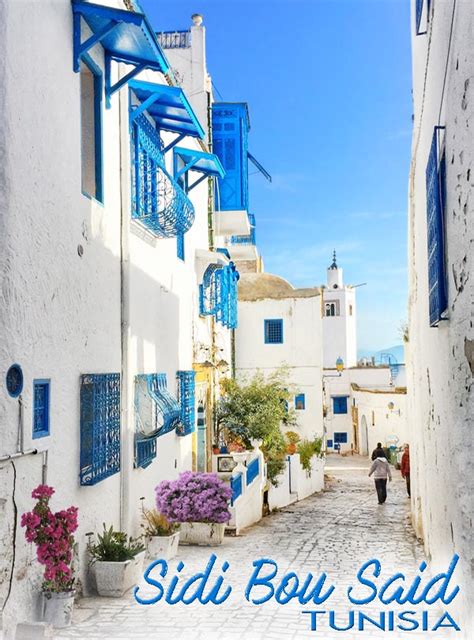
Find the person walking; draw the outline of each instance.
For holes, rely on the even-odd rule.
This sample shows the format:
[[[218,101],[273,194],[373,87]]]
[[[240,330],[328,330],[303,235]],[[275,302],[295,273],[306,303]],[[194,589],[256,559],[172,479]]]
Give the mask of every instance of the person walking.
[[[389,464],[385,456],[379,456],[372,463],[368,476],[374,475],[375,486],[378,498],[379,505],[384,504],[387,497],[387,477],[392,482],[392,476]]]
[[[387,457],[385,451],[382,446],[382,442],[378,442],[376,447],[373,451],[371,457],[372,461],[379,457],[383,457],[385,458]]]
[[[407,443],[404,448],[404,452],[401,459],[401,473],[402,477],[406,480],[406,485],[408,497],[411,497],[410,476],[410,465],[409,446]]]

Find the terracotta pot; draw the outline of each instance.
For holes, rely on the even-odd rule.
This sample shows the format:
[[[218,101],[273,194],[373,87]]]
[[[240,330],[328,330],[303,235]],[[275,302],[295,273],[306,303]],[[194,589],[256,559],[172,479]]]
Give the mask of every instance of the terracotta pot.
[[[296,444],[292,443],[291,443],[287,445],[287,453],[291,455],[295,454],[297,449]]]

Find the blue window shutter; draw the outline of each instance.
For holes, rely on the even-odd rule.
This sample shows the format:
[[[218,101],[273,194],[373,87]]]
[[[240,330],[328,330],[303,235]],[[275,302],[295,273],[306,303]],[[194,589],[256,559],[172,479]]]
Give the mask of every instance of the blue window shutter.
[[[44,437],[50,434],[50,380],[34,380],[33,387],[33,424],[32,435],[33,439]]]
[[[333,446],[333,441],[332,439],[328,439],[327,442],[327,446],[328,448],[332,448]]]
[[[180,233],[177,237],[177,257],[182,260],[184,261],[185,259],[185,249],[184,234]]]
[[[264,322],[264,342],[267,344],[283,344],[283,319],[265,319]]]
[[[347,396],[336,396],[332,398],[333,402],[333,413],[336,414],[347,414],[348,410],[347,409]]]
[[[295,409],[298,410],[305,410],[305,394],[299,394],[295,396]]]
[[[444,240],[444,210],[446,171],[445,154],[443,153],[441,160],[438,159],[438,138],[440,127],[435,127],[426,171],[427,230],[429,305],[429,318],[430,326],[437,326],[447,308],[447,295]]]
[[[334,435],[334,442],[337,444],[347,443],[348,441],[348,437],[347,432],[335,432]]]

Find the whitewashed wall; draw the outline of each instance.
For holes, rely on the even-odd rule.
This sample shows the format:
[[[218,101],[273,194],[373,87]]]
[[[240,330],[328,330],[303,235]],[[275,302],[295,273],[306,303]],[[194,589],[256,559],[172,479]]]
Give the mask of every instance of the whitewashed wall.
[[[311,438],[323,432],[322,417],[322,389],[321,385],[322,363],[322,342],[320,297],[316,296],[305,298],[266,299],[254,301],[238,301],[239,325],[236,331],[236,375],[239,380],[248,379],[258,370],[267,375],[284,364],[288,367],[289,379],[292,392],[305,394],[305,410],[297,411],[298,429],[303,438]],[[264,319],[283,319],[284,344],[264,344]]]
[[[417,532],[422,537],[435,570],[444,569],[455,550],[461,557],[456,581],[461,585],[461,594],[450,606],[450,610],[459,610],[465,638],[469,638],[473,625],[474,600],[472,586],[472,565],[474,554],[472,527],[474,476],[472,375],[474,371],[474,340],[472,319],[473,227],[474,139],[472,118],[474,101],[473,90],[474,64],[472,37],[474,26],[474,7],[472,3],[448,1],[433,2],[427,35],[414,36],[415,4],[412,0],[412,26],[414,123],[410,177],[409,241],[408,252],[410,297],[409,307],[408,381],[410,418],[412,422],[412,511]],[[441,322],[438,328],[429,328],[425,172],[435,124],[445,126],[446,164],[446,264],[448,283],[448,320]]]

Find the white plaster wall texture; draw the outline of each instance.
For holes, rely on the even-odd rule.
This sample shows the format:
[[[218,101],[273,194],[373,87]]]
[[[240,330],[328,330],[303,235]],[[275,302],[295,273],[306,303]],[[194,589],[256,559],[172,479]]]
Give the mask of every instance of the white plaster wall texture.
[[[258,370],[266,375],[284,365],[288,368],[289,380],[293,392],[305,394],[305,411],[297,411],[298,427],[302,436],[306,438],[311,438],[323,432],[322,417],[322,388],[321,384],[322,346],[320,300],[319,296],[308,298],[265,299],[256,301],[239,301],[238,307],[239,317],[239,325],[236,331],[236,375],[238,379],[243,380],[250,377]],[[264,337],[264,319],[283,319],[283,344],[265,344]]]
[[[411,434],[406,405],[406,394],[387,391],[386,393],[370,391],[353,391],[353,398],[358,411],[359,442],[363,441],[361,430],[364,416],[368,429],[368,454],[370,455],[378,441],[382,442],[383,447],[395,444],[399,447],[406,443],[411,444]],[[393,403],[394,407],[389,409],[389,403]]]
[[[435,570],[444,567],[455,551],[461,556],[457,578],[462,593],[453,603],[453,610],[458,607],[466,639],[473,626],[474,604],[472,570],[474,559],[472,527],[474,467],[472,444],[473,401],[472,396],[473,353],[472,274],[474,155],[473,117],[474,105],[473,89],[474,65],[472,38],[474,23],[474,7],[471,3],[449,1],[432,3],[427,35],[414,36],[415,3],[412,1],[412,27],[414,123],[410,177],[409,238],[409,316],[408,375],[409,409],[412,426],[412,508],[415,526],[422,537]],[[446,154],[445,260],[448,285],[448,318],[436,328],[430,328],[428,314],[426,199],[425,172],[435,125],[445,126],[444,139]]]

